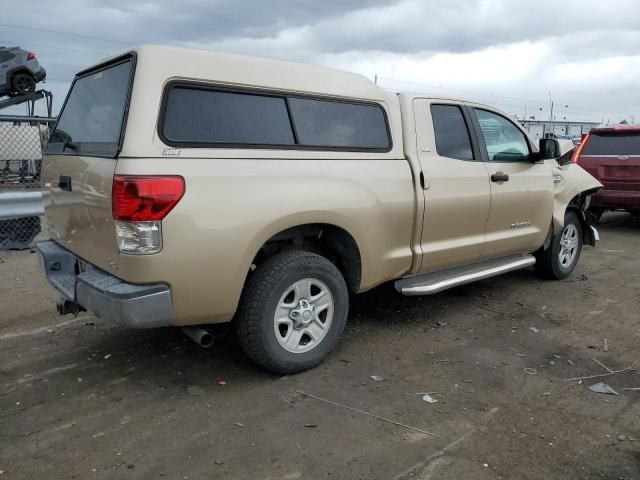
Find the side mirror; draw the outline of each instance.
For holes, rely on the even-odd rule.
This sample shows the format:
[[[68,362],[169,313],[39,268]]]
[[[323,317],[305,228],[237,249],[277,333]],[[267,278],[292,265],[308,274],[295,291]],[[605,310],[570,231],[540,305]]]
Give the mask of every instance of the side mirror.
[[[544,138],[539,140],[540,159],[542,160],[558,158],[561,154],[561,150],[559,142],[557,139],[548,138]]]

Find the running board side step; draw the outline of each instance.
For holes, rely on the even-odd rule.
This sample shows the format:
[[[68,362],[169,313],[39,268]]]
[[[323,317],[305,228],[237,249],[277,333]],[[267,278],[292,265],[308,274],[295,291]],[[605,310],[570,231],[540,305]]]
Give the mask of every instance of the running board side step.
[[[450,288],[499,275],[508,272],[524,268],[535,264],[536,260],[533,255],[512,255],[507,257],[439,271],[430,273],[417,275],[400,279],[395,282],[396,290],[407,296],[414,296],[434,294]]]

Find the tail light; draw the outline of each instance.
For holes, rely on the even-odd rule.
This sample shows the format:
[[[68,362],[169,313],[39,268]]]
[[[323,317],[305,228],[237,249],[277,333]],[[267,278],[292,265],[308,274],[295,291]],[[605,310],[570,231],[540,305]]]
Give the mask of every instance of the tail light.
[[[27,58],[27,60],[35,60],[36,58],[36,57],[35,53],[31,52],[29,52]]]
[[[573,155],[572,158],[572,163],[578,164],[583,150],[587,143],[590,137],[589,133],[582,135],[582,139],[580,144],[576,150],[575,150]]]
[[[179,176],[128,176],[116,175],[113,180],[112,197],[112,210],[119,250],[123,253],[140,254],[150,254],[159,252],[162,247],[161,220],[175,207],[185,193],[185,186],[184,179]]]

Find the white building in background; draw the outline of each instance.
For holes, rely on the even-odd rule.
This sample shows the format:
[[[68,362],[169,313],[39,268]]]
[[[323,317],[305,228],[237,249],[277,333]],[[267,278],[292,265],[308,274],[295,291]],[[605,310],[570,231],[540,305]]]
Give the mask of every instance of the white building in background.
[[[531,137],[535,139],[548,137],[553,135],[557,137],[565,136],[566,137],[577,137],[589,132],[591,128],[597,127],[601,123],[597,122],[584,122],[560,120],[548,121],[550,120],[519,120],[520,122],[529,133]]]

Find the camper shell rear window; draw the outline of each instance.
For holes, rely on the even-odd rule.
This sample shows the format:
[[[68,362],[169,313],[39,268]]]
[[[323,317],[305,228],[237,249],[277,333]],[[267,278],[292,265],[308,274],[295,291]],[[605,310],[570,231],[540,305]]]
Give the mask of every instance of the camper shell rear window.
[[[210,148],[214,147],[237,148],[293,149],[384,152],[391,150],[392,143],[386,114],[381,105],[370,102],[332,99],[317,97],[226,88],[187,82],[170,82],[165,89],[159,124],[159,137],[169,146],[188,148]]]
[[[113,158],[117,156],[121,148],[135,66],[135,56],[130,54],[108,64],[78,74],[72,84],[47,145],[47,153],[94,156]]]

